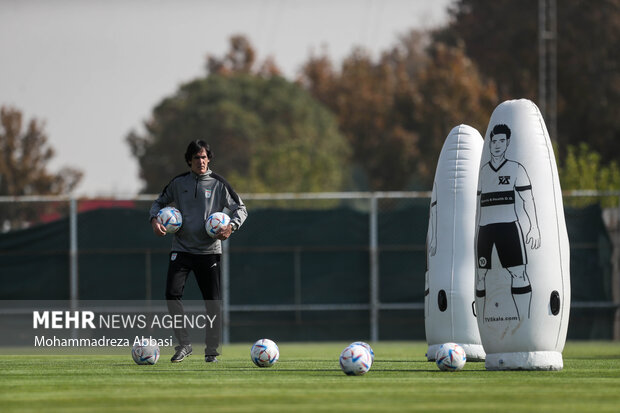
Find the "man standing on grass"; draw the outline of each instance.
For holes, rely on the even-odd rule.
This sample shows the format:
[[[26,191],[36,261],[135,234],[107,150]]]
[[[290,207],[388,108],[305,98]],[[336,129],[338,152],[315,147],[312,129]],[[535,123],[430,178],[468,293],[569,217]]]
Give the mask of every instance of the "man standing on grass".
[[[185,315],[182,300],[184,287],[190,272],[194,273],[208,312],[221,300],[220,277],[221,241],[226,239],[241,226],[247,217],[247,210],[242,200],[229,184],[220,176],[210,170],[208,165],[214,156],[207,143],[201,140],[194,140],[188,146],[184,157],[191,171],[173,178],[152,205],[150,211],[150,221],[154,233],[160,237],[166,234],[165,228],[157,221],[156,217],[159,210],[173,203],[182,215],[182,227],[174,235],[168,268],[166,287],[166,298],[170,315]],[[173,329],[178,343],[171,361],[180,362],[192,353],[192,348],[187,330],[183,327]],[[228,210],[232,222],[221,229],[216,238],[210,238],[205,228],[206,220],[212,213]],[[219,330],[215,333],[206,333],[205,362],[217,362],[219,339]]]

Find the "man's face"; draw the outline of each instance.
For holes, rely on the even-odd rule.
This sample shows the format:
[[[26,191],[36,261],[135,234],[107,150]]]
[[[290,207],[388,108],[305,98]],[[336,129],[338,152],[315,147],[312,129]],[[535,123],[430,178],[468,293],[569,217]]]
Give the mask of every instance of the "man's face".
[[[496,134],[491,138],[490,143],[490,151],[492,155],[497,157],[502,156],[505,152],[508,146],[509,142],[505,134]]]
[[[193,155],[191,161],[191,170],[198,175],[201,175],[207,172],[209,160],[205,148],[201,148],[199,152]]]

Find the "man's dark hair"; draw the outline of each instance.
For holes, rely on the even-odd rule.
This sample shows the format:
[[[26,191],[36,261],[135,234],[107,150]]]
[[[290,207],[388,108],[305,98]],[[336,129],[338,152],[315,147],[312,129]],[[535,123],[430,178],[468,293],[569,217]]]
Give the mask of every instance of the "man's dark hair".
[[[497,134],[505,134],[507,139],[510,139],[511,135],[511,131],[509,127],[507,125],[503,124],[498,124],[493,127],[493,128],[490,134],[490,138]]]
[[[205,149],[208,159],[211,160],[213,155],[209,145],[205,141],[201,140],[194,140],[189,144],[185,153],[185,159],[188,165],[191,166],[192,157],[196,154],[203,148]]]

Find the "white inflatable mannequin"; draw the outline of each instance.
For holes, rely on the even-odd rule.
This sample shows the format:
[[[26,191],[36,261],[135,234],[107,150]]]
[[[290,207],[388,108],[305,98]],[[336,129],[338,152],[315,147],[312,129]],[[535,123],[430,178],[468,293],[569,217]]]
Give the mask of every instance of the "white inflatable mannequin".
[[[485,137],[479,172],[476,253],[477,258],[476,295],[477,318],[482,342],[487,355],[485,365],[488,370],[559,370],[563,368],[562,351],[566,340],[570,303],[569,247],[563,208],[562,195],[553,150],[544,121],[536,105],[528,99],[505,101],[495,109],[491,117]]]
[[[438,161],[431,200],[427,248],[428,269],[426,275],[425,306],[425,327],[428,346],[426,359],[434,360],[437,349],[445,342],[456,342],[463,347],[470,362],[484,360],[485,354],[480,339],[476,318],[473,311],[475,271],[476,261],[474,243],[476,229],[475,218],[477,204],[476,191],[483,139],[478,131],[468,125],[460,125],[453,128],[446,138]]]

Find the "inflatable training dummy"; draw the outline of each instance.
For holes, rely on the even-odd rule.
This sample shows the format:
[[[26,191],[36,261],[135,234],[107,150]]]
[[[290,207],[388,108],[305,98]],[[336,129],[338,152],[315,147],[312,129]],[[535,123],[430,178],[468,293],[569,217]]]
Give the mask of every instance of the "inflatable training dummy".
[[[481,340],[486,354],[485,367],[490,370],[560,370],[563,366],[562,351],[565,343],[568,324],[570,303],[569,247],[561,191],[553,150],[544,121],[536,105],[528,99],[505,101],[493,111],[485,136],[479,172],[477,196],[476,285],[476,311]]]
[[[484,360],[485,355],[481,342],[476,319],[473,311],[476,264],[474,244],[476,229],[475,221],[477,202],[476,191],[483,139],[478,131],[466,124],[454,127],[447,137],[439,157],[433,187],[430,209],[429,228],[427,238],[427,263],[425,299],[425,327],[428,346],[427,360],[434,360],[437,349],[445,342],[456,342],[464,348],[468,361]]]

